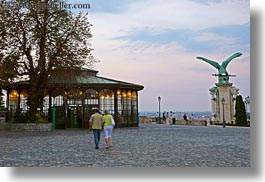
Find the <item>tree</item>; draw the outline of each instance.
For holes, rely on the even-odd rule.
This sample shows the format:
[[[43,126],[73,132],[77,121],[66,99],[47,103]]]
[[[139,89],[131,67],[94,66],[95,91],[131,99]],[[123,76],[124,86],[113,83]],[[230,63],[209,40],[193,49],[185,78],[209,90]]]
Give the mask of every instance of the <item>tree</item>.
[[[89,41],[92,36],[90,30],[92,25],[88,21],[88,15],[82,13],[74,14],[64,9],[60,9],[56,4],[58,0],[37,0],[33,1],[27,0],[15,0],[16,4],[23,3],[31,4],[27,8],[18,6],[8,7],[5,6],[6,1],[3,1],[0,5],[0,76],[2,84],[10,84],[14,82],[27,80],[30,86],[27,103],[29,107],[29,112],[32,116],[37,112],[37,108],[42,108],[44,95],[43,88],[45,88],[50,77],[59,74],[67,74],[71,68],[85,66],[89,67],[96,62],[92,55]]]
[[[248,126],[246,114],[245,103],[244,105],[243,99],[241,95],[238,95],[236,98],[235,113],[236,111],[236,125],[243,126]]]

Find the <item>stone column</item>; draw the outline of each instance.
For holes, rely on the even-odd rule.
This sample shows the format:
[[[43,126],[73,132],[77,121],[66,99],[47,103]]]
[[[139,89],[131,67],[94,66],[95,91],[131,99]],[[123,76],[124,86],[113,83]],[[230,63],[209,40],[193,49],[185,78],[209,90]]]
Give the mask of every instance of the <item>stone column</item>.
[[[224,84],[220,84],[216,83],[216,85],[218,89],[219,94],[218,97],[218,102],[220,117],[218,118],[220,118],[219,122],[222,123],[224,118],[226,123],[231,123],[231,122],[233,118],[231,116],[231,111],[235,108],[231,108],[231,102],[234,102],[231,99],[230,89],[232,85],[232,83]],[[223,105],[222,101],[223,97],[225,100],[224,104],[224,108],[223,110]],[[224,113],[223,115],[223,111],[224,109]],[[224,116],[225,118],[222,117]]]
[[[218,92],[217,87],[211,87],[213,88],[209,89],[211,97],[211,113],[212,115],[211,120],[213,123],[213,124],[217,121],[219,121],[217,115],[218,117],[218,110],[216,109],[217,107],[216,108],[217,104],[217,94]]]
[[[230,90],[231,96],[231,108],[232,106],[231,111],[231,117],[234,125],[235,123],[235,106],[236,98],[239,93],[239,89],[235,87],[232,86]]]

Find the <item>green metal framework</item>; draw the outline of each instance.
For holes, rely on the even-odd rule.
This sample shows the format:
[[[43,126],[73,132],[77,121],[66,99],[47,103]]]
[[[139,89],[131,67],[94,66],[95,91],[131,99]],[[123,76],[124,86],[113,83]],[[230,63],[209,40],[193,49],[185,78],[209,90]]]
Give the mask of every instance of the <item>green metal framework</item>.
[[[106,109],[113,115],[116,122],[116,127],[131,127],[138,126],[139,122],[138,115],[138,91],[143,90],[144,86],[110,79],[97,76],[97,71],[87,69],[83,69],[80,75],[70,79],[63,77],[56,77],[49,80],[48,88],[44,88],[45,97],[43,99],[43,108],[39,108],[49,122],[52,122],[52,107],[54,106],[56,110],[56,129],[79,128],[88,128],[88,121],[94,109],[99,109],[101,113]],[[7,91],[7,101],[8,109],[7,120],[11,118],[16,111],[27,112],[28,109],[27,104],[27,96],[29,85],[27,82],[18,82],[3,88]]]

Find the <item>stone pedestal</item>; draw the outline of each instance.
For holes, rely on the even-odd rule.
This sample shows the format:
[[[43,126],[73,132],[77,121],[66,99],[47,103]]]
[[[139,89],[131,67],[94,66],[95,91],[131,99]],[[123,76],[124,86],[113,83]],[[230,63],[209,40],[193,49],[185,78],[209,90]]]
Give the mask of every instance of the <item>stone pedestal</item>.
[[[225,119],[225,124],[234,124],[235,120],[235,103],[236,97],[238,94],[239,89],[236,88],[232,86],[232,83],[221,84],[217,83],[216,82],[216,87],[214,87],[209,90],[211,95],[211,102],[212,118],[212,122],[215,124],[222,124]],[[224,100],[224,102],[221,101]]]

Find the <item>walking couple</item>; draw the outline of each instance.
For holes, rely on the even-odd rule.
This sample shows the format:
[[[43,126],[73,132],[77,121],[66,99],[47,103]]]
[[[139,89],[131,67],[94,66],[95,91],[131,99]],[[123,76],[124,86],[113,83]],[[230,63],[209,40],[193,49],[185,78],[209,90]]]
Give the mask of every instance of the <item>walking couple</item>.
[[[104,116],[103,116],[100,114],[98,109],[96,109],[94,114],[91,116],[89,121],[90,125],[90,129],[92,129],[93,130],[95,146],[95,149],[99,149],[100,137],[102,129],[103,128],[104,128],[104,132],[106,148],[108,149],[113,146],[111,145],[112,139],[111,134],[112,136],[112,131],[114,126],[112,124],[113,117],[108,112],[108,110],[104,110]]]

